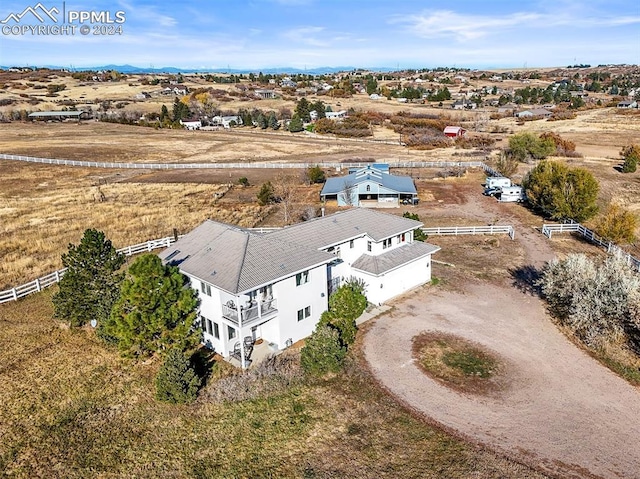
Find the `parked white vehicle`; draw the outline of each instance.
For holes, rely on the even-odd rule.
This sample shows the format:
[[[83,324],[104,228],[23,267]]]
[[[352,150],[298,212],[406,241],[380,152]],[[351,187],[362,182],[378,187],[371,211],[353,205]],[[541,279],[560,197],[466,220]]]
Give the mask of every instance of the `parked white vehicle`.
[[[500,202],[521,202],[525,200],[526,196],[522,186],[514,186],[506,187],[502,188],[499,195],[497,195]]]
[[[503,188],[512,186],[511,180],[506,177],[487,177],[485,181],[485,185],[486,189]]]

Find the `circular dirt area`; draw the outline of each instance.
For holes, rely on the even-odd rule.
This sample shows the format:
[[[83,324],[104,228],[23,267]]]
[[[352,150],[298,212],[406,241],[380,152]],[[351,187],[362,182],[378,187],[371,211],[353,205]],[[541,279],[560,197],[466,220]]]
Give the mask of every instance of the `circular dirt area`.
[[[423,332],[413,338],[413,355],[419,368],[428,375],[442,384],[460,392],[485,395],[499,392],[506,386],[504,362],[494,353],[477,343],[472,342],[455,335],[437,332]]]
[[[374,375],[381,384],[411,408],[461,435],[558,477],[577,478],[640,479],[640,430],[637,425],[640,414],[640,391],[598,363],[564,337],[547,316],[545,306],[538,298],[525,294],[512,287],[470,282],[458,290],[439,288],[425,288],[394,301],[391,310],[375,319],[366,332],[363,346],[365,357]],[[461,392],[425,375],[413,354],[414,338],[425,331],[440,332],[480,344],[507,364],[508,387],[498,394],[482,395]]]

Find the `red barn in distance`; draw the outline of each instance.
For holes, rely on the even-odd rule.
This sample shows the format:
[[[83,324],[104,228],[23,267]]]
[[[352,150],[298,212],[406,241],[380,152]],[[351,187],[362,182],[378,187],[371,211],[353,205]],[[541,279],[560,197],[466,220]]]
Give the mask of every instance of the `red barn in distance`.
[[[464,136],[466,132],[466,130],[459,126],[446,126],[444,130],[445,137],[446,136],[455,138]]]

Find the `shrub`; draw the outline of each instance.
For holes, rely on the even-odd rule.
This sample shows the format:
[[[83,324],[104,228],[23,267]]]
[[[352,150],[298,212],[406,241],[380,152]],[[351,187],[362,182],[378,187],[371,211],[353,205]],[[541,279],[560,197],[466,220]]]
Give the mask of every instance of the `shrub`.
[[[168,352],[162,365],[155,379],[156,391],[156,398],[161,401],[172,403],[172,404],[193,402],[196,398],[201,382],[192,365],[181,350],[174,348]]]
[[[599,185],[594,176],[588,171],[582,168],[569,168],[565,164],[552,161],[544,160],[534,167],[523,179],[523,185],[526,191],[528,201],[535,208],[557,220],[572,219],[581,222],[594,216],[598,210],[596,203]]]
[[[249,181],[247,177],[242,177],[238,179],[238,184],[239,184],[244,187],[248,187],[250,185]]]
[[[494,167],[499,173],[505,177],[510,177],[517,172],[518,165],[519,163],[517,159],[512,157],[508,155],[503,152],[501,152],[498,158],[495,162]]]
[[[307,169],[307,175],[310,183],[324,183],[326,179],[325,174],[321,167],[316,165]]]
[[[294,115],[292,119],[290,120],[288,128],[290,132],[295,133],[293,132],[298,132],[303,131],[304,127],[303,122],[301,118],[295,115]]]
[[[214,402],[220,403],[225,402],[237,402],[267,397],[284,392],[291,387],[300,384],[304,377],[300,364],[300,353],[294,350],[289,349],[279,355],[266,358],[254,367],[239,374],[234,374],[215,381],[203,391],[202,396]]]
[[[427,234],[420,228],[415,228],[417,229],[413,230],[414,240],[423,242],[427,240]],[[414,213],[407,212],[403,212],[403,217],[417,221],[420,221],[418,214]]]
[[[603,215],[596,224],[595,229],[596,233],[606,240],[618,243],[633,243],[635,240],[635,231],[638,225],[638,219],[636,215],[617,204],[611,202],[608,206]]]
[[[305,341],[305,345],[301,352],[301,366],[306,373],[313,376],[320,376],[332,372],[337,372],[341,369],[346,353],[346,349],[341,343],[338,331],[325,325],[319,325],[309,338]]]
[[[640,275],[633,271],[621,257],[611,256],[598,266],[583,254],[571,254],[564,261],[552,260],[543,270],[540,284],[542,292],[549,305],[550,311],[578,337],[589,346],[600,346],[603,340],[616,342],[625,337],[635,349],[640,345],[635,343],[635,338],[639,338],[640,324],[638,293],[640,286]]]
[[[545,140],[551,140],[554,144],[556,148],[556,152],[555,152],[557,156],[575,156],[575,143],[569,140],[563,139],[559,134],[552,132],[545,132],[540,135],[540,139]]]
[[[549,138],[543,139],[538,137],[534,134],[529,132],[524,132],[513,135],[509,139],[509,149],[508,151],[511,156],[519,161],[524,162],[533,159],[543,159],[552,154],[556,149],[555,143]]]

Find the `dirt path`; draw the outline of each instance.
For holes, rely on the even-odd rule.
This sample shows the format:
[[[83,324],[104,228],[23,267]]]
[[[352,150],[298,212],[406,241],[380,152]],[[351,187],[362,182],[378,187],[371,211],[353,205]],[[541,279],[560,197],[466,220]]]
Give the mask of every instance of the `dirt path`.
[[[365,336],[365,355],[375,376],[388,390],[413,408],[449,428],[506,454],[565,477],[640,478],[640,392],[602,366],[568,341],[548,319],[541,301],[512,288],[483,284],[466,285],[464,292],[451,292],[430,288],[409,295],[395,304],[395,310],[377,319]],[[457,393],[425,376],[414,363],[411,354],[411,338],[423,331],[440,331],[454,334],[482,344],[505,360],[510,386],[497,397],[478,397]]]

